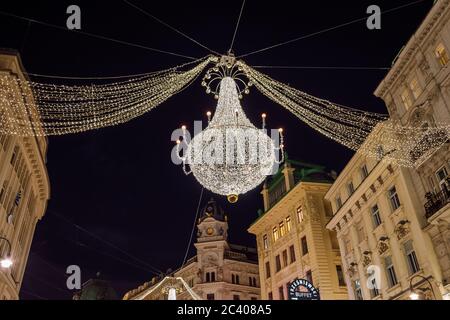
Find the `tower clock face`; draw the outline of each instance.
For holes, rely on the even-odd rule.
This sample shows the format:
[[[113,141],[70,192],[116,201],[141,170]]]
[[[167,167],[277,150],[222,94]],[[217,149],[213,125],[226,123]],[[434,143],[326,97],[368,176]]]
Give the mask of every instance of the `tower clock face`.
[[[207,232],[208,235],[212,235],[214,233],[214,229],[211,227],[209,227],[206,232]]]

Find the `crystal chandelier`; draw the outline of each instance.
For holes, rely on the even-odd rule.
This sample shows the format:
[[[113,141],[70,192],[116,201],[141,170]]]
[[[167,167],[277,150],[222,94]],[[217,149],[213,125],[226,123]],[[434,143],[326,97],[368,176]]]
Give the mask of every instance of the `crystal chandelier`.
[[[283,131],[279,128],[275,143],[266,133],[265,126],[265,114],[263,114],[263,129],[257,129],[245,115],[240,102],[243,93],[249,93],[249,84],[235,78],[241,72],[230,65],[225,65],[220,67],[215,67],[208,71],[204,80],[209,80],[209,83],[203,82],[208,93],[213,93],[218,100],[217,106],[213,119],[208,111],[208,118],[209,122],[207,128],[197,135],[189,142],[184,134],[183,141],[187,146],[183,157],[179,156],[183,162],[183,168],[186,174],[192,173],[199,183],[212,192],[226,196],[230,203],[234,203],[238,200],[238,196],[253,189],[263,182],[266,177],[273,173],[275,167],[283,161]],[[211,84],[219,79],[216,89],[212,89]],[[177,141],[179,154],[181,141]],[[242,89],[238,83],[245,84]],[[281,150],[281,157],[280,161],[278,155]],[[184,133],[187,128],[183,127]]]

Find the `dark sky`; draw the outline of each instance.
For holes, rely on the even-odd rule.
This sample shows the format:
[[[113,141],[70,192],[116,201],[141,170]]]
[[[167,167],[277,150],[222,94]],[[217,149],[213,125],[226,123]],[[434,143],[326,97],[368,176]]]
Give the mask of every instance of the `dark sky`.
[[[51,185],[51,197],[46,215],[38,225],[32,246],[21,294],[21,299],[69,299],[73,294],[66,289],[65,269],[70,264],[80,265],[84,282],[101,270],[103,277],[110,280],[120,295],[152,278],[152,267],[165,271],[180,266],[189,239],[201,187],[192,176],[185,177],[181,167],[171,164],[170,153],[174,143],[170,141],[171,132],[182,124],[192,125],[194,120],[202,120],[206,111],[214,108],[216,101],[197,83],[149,113],[124,125],[81,134],[49,138],[48,167]],[[185,59],[82,35],[0,15],[0,47],[19,49],[27,72],[69,76],[109,76],[133,74],[159,70],[184,63]],[[394,58],[419,25],[432,5],[432,0],[426,1],[383,15],[381,30],[369,31],[363,21],[245,58],[248,65],[262,65],[372,67],[389,67]],[[368,6],[376,3],[384,11],[413,1],[320,1],[264,1],[247,0],[233,51],[238,55],[364,17]],[[207,51],[120,1],[16,1],[1,2],[0,10],[65,27],[67,5],[78,4],[82,11],[82,31],[196,57],[207,56]],[[155,16],[178,28],[216,51],[225,53],[229,47],[242,1],[146,1],[130,0]],[[263,71],[279,80],[314,95],[345,105],[377,112],[386,112],[382,101],[373,96],[373,91],[387,72],[383,70],[333,70],[311,69],[282,70],[271,69]],[[350,151],[313,131],[288,112],[254,90],[242,101],[247,115],[259,126],[259,114],[268,113],[268,127],[285,127],[286,147],[291,158],[324,165],[339,172],[352,155]],[[254,246],[254,239],[246,230],[263,204],[258,188],[241,197],[237,204],[230,206],[223,197],[216,196],[229,215],[231,242]],[[121,250],[133,255],[138,259],[127,257]],[[103,240],[121,249],[114,249]],[[205,193],[203,201],[212,195]]]

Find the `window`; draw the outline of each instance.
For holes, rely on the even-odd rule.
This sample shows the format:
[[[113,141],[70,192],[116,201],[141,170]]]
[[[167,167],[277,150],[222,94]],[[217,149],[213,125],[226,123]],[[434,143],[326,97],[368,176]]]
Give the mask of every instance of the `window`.
[[[342,268],[339,264],[338,266],[337,264],[336,269],[338,280],[339,286],[346,286],[346,284],[344,276],[342,269]]]
[[[211,282],[215,282],[216,281],[215,276],[215,272],[211,272]]]
[[[268,294],[268,300],[273,300],[273,294],[274,293],[270,292]]]
[[[374,229],[378,227],[382,222],[380,215],[380,214],[379,210],[378,205],[374,205],[371,209],[372,221],[373,221]]]
[[[297,215],[298,221],[300,224],[303,220],[304,219],[302,206],[299,206],[297,209]]]
[[[15,146],[12,154],[10,162],[13,167],[15,164],[16,158],[17,160],[17,155],[19,151],[19,147],[17,146]]]
[[[271,276],[270,264],[268,261],[265,263],[266,277],[268,280]]]
[[[362,293],[361,285],[359,280],[355,280],[354,283],[355,298],[357,300],[363,300],[363,296]]]
[[[282,253],[283,267],[286,267],[288,264],[288,257],[287,250],[284,250]]]
[[[354,192],[355,191],[354,187],[353,182],[349,182],[347,186],[349,196],[351,196]]]
[[[250,301],[251,300],[257,300],[257,297],[251,297]]]
[[[268,237],[266,233],[263,237],[263,245],[265,250],[267,250],[269,248]]]
[[[280,237],[283,237],[286,233],[286,231],[284,221],[283,221],[279,223]]]
[[[239,275],[232,274],[232,284],[238,284],[239,286],[240,282]]]
[[[446,182],[448,175],[448,173],[446,168],[445,166],[441,168],[436,172],[436,175],[438,182],[439,180],[439,185],[441,190],[446,191]]]
[[[233,300],[240,300],[240,296],[238,295],[233,295]]]
[[[418,82],[417,78],[413,78],[410,83],[410,87],[411,91],[412,92],[415,99],[417,99],[419,97],[422,92],[422,90]]]
[[[284,287],[282,286],[280,287],[279,288],[279,300],[285,300],[284,295]]]
[[[273,230],[273,241],[276,242],[279,238],[278,228],[276,227],[274,227]]]
[[[369,174],[368,170],[367,165],[364,164],[361,168],[361,177],[363,181]]]
[[[306,280],[307,280],[312,284],[313,284],[312,271],[310,270],[306,272],[305,275]]]
[[[409,274],[412,275],[418,272],[420,269],[416,254],[412,244],[412,240],[410,240],[405,242],[403,246],[408,266]]]
[[[277,255],[275,261],[276,259],[276,272],[279,272],[281,269],[281,262],[280,257],[281,256]]]
[[[436,47],[435,52],[436,57],[439,62],[441,66],[446,66],[449,62],[450,61],[449,56],[446,50],[446,49],[442,43],[441,43]]]
[[[406,89],[402,92],[401,96],[401,99],[406,110],[407,110],[412,106],[413,102],[410,95],[409,90],[410,89]]]
[[[290,257],[290,262],[291,264],[295,262],[296,260],[295,252],[295,248],[294,245],[292,245],[289,247]]]
[[[308,254],[308,248],[306,236],[302,237],[301,240],[302,254],[303,256],[307,254]]]
[[[210,274],[208,271],[206,274],[206,282],[211,282],[210,275]]]
[[[397,210],[400,206],[400,202],[396,189],[396,187],[395,186],[390,189],[389,188],[388,194],[391,205],[393,211]]]
[[[339,210],[342,206],[342,202],[341,197],[336,197],[336,201],[335,199],[337,210]]]
[[[290,232],[292,227],[291,222],[291,217],[289,216],[287,217],[286,218],[286,230],[288,234]]]
[[[387,278],[389,287],[391,287],[395,286],[398,282],[396,275],[394,266],[392,261],[392,257],[389,256],[385,258],[385,266]]]
[[[215,296],[212,292],[212,294],[207,294],[207,300],[215,300]]]
[[[236,275],[235,278],[236,284],[240,285],[238,284],[240,284],[240,280],[239,275]]]

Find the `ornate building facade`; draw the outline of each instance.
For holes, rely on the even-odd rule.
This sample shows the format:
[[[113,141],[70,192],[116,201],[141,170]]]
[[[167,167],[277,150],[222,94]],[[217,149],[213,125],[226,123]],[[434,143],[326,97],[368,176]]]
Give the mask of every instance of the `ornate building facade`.
[[[353,157],[325,197],[333,204],[334,216],[328,225],[328,229],[337,231],[350,299],[410,299],[411,287],[417,287],[429,299],[445,299],[449,297],[450,285],[450,188],[448,175],[450,168],[450,145],[448,141],[430,157],[418,155],[415,168],[404,168],[366,158],[358,154]],[[419,125],[425,128],[450,123],[450,0],[438,0],[416,32],[401,51],[388,74],[375,91],[375,95],[385,100],[391,119],[405,126],[415,127]],[[377,289],[373,289],[373,270],[372,266],[378,266],[381,272]]]
[[[0,238],[0,259],[10,258],[12,265],[8,268],[0,268],[0,299],[18,299],[31,244],[37,222],[42,218],[45,212],[50,190],[46,165],[47,140],[42,137],[25,137],[0,135]],[[11,78],[25,79],[21,62],[17,54],[5,51],[0,51],[0,76],[3,80]],[[0,125],[3,117],[7,117],[8,113],[13,111],[6,105],[1,105],[0,110]],[[36,111],[30,110],[29,115],[33,117],[37,116]],[[20,91],[14,91],[7,94],[21,94]],[[25,95],[23,99],[33,99]],[[6,88],[0,86],[0,91]]]
[[[174,279],[182,279],[188,288],[192,289],[199,298],[206,300],[260,300],[260,285],[256,253],[256,249],[230,244],[228,240],[228,220],[227,216],[217,203],[212,198],[203,209],[197,225],[198,232],[195,247],[198,253],[186,262],[183,267],[172,274]],[[149,300],[168,299],[165,291],[155,290],[163,279],[155,279],[126,294],[124,300]],[[179,287],[181,291],[177,298],[181,300],[191,299],[193,295]]]
[[[316,287],[319,291],[321,299],[329,300],[347,299],[347,295],[337,240],[334,232],[325,229],[325,225],[331,217],[331,208],[323,199],[333,180],[333,175],[328,173],[320,166],[302,163],[286,159],[284,167],[271,179],[270,183],[265,183],[262,192],[264,203],[264,211],[260,216],[250,227],[248,231],[256,236],[261,284],[261,295],[263,300],[283,300],[288,299],[288,288],[295,279],[306,279]]]

